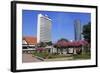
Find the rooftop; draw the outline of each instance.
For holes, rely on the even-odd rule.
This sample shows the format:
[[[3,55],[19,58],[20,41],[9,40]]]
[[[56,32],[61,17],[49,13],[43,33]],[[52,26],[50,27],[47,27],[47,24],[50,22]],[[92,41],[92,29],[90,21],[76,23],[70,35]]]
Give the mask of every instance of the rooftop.
[[[28,36],[24,36],[23,39],[24,40],[30,45],[33,45],[37,44],[37,38],[36,37]]]

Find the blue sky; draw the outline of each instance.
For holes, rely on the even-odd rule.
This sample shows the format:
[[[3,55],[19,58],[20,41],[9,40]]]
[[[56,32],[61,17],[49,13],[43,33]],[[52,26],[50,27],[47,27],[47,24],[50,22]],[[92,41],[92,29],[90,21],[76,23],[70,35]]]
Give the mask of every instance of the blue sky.
[[[86,24],[90,21],[91,21],[91,14],[89,13],[85,13],[71,12],[59,12],[47,11],[43,11],[29,10],[23,10],[22,13],[22,30],[23,34],[21,35],[26,36],[35,36],[36,38],[37,34],[37,15],[41,13],[41,14],[46,15],[48,15],[49,18],[52,19],[52,31],[51,29],[52,33],[52,41],[55,42],[60,39],[63,38],[65,38],[69,40],[74,40],[74,21],[76,20],[80,20],[81,22],[81,24],[82,26]]]

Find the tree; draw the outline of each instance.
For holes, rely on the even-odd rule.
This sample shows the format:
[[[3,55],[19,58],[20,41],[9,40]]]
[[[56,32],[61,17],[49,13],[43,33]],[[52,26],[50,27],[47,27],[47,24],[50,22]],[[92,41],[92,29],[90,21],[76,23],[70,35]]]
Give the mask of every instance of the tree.
[[[60,49],[61,55],[63,53],[63,49],[68,47],[68,43],[67,45],[68,41],[68,40],[64,38],[61,38],[61,39],[57,41],[56,45],[53,47],[57,48],[57,52],[58,54],[58,49]]]
[[[52,41],[50,41],[45,43],[49,46],[51,46],[53,44]]]
[[[39,47],[45,47],[46,45],[46,43],[44,42],[40,42],[39,45]]]
[[[50,42],[45,42],[47,47],[48,46],[49,46],[48,51],[49,53],[51,49],[52,54],[53,53],[53,49],[52,45],[53,45],[52,41],[48,41]]]
[[[69,42],[68,41],[68,39],[62,38],[59,40],[58,41],[58,42],[63,41]]]
[[[59,46],[57,44],[53,46],[57,49],[57,55],[58,53]]]
[[[85,40],[89,42],[87,43],[91,43],[91,23],[89,21],[89,23],[83,26],[83,33],[82,33]]]

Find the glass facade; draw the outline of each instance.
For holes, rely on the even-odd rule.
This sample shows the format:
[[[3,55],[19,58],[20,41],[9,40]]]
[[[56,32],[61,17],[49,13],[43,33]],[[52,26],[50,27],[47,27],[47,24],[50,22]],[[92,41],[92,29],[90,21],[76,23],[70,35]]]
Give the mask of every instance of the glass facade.
[[[75,20],[74,27],[75,31],[74,29],[75,33],[75,41],[81,40],[81,32],[82,32],[81,28],[81,24],[80,20]]]

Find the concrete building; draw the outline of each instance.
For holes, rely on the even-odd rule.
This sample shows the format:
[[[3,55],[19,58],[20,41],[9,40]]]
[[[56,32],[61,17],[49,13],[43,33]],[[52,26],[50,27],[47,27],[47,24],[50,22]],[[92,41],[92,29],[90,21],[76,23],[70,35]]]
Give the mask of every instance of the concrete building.
[[[75,37],[75,41],[81,40],[81,32],[82,32],[80,20],[75,20],[74,27]]]
[[[52,22],[50,18],[46,15],[38,14],[38,18],[37,31],[37,40],[38,44],[40,42],[50,42],[51,40],[51,22]]]

